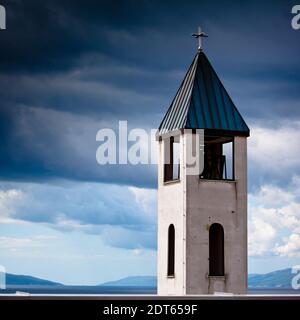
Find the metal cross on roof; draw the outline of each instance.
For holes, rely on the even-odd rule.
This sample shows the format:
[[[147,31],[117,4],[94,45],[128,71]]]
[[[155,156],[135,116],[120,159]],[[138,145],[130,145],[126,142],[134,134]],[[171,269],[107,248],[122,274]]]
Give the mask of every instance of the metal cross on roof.
[[[192,36],[198,39],[198,50],[202,50],[202,38],[204,37],[208,37],[208,35],[202,31],[201,32],[201,28],[199,25],[198,29],[198,33],[193,33]]]

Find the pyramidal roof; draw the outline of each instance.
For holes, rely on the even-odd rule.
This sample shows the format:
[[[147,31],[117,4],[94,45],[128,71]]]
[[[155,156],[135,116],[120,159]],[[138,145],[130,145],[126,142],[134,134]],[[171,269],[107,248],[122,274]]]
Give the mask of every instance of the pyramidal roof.
[[[199,50],[187,72],[182,83],[177,92],[168,110],[159,127],[158,136],[171,131],[179,129],[207,129],[213,132],[217,132],[222,134],[231,135],[249,136],[250,131],[247,125],[231,99],[216,73],[202,50]]]

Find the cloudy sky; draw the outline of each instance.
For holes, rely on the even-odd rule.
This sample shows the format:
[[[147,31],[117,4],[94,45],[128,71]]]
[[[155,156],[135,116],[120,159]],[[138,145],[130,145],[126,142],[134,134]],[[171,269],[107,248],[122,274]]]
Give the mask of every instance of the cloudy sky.
[[[284,0],[260,1],[219,1],[97,0],[80,1],[62,0],[41,1],[1,0],[7,11],[7,29],[0,32],[0,262],[9,272],[36,276],[69,284],[95,284],[131,275],[154,275],[156,271],[156,167],[152,165],[131,166],[127,165],[101,166],[96,162],[97,130],[104,128],[117,128],[119,120],[127,120],[129,128],[157,128],[196,52],[196,41],[190,36],[200,23],[209,36],[205,41],[205,52],[252,131],[249,140],[249,272],[265,272],[300,264],[300,60],[300,31],[293,30],[291,25],[293,1]]]

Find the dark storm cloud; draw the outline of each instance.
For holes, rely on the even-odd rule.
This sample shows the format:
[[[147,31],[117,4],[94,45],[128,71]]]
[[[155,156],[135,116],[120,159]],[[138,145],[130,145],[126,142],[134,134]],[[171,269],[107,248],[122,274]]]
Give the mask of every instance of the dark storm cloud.
[[[97,131],[103,127],[115,127],[118,120],[128,120],[131,126],[156,129],[195,53],[195,43],[190,36],[200,22],[210,35],[205,44],[207,54],[239,109],[250,123],[262,123],[270,126],[288,119],[296,120],[300,118],[299,98],[300,72],[299,60],[300,34],[290,28],[292,1],[221,1],[66,1],[1,1],[7,10],[7,30],[0,33],[0,124],[1,142],[0,146],[1,178],[23,180],[47,179],[53,177],[118,183],[153,187],[156,183],[156,173],[154,168],[119,166],[112,168],[98,166],[95,160],[96,145],[95,136]]]
[[[138,166],[132,165],[111,165],[101,166],[96,161],[96,151],[100,144],[96,139],[96,134],[99,129],[118,125],[117,121],[110,123],[98,120],[96,121],[89,117],[43,108],[33,108],[18,106],[13,116],[8,112],[7,120],[10,125],[9,135],[6,129],[2,138],[1,178],[8,180],[33,180],[62,177],[68,179],[83,180],[153,187],[156,181],[156,169],[153,165],[149,166],[143,165]]]
[[[87,53],[102,53],[121,60],[126,63],[157,68],[169,68],[188,61],[187,52],[193,52],[195,44],[189,36],[200,22],[212,32],[207,47],[212,49],[212,56],[216,56],[221,61],[230,57],[233,64],[238,61],[267,63],[281,59],[283,53],[291,59],[290,49],[299,48],[298,36],[290,27],[292,1],[244,1],[242,5],[236,1],[167,1],[129,0],[125,1],[109,0],[70,1],[66,0],[38,1],[15,1],[2,1],[7,9],[8,28],[5,33],[1,32],[1,44],[0,61],[1,69],[34,71],[43,69],[48,71],[69,69],[78,57]],[[272,56],[268,49],[273,49]],[[222,47],[222,57],[219,56]]]
[[[2,48],[1,53],[1,67],[9,69],[24,70],[36,71],[43,70],[51,71],[68,69],[77,57],[88,52],[99,52],[131,60],[131,51],[142,51],[143,47],[137,47],[137,40],[134,35],[145,32],[145,37],[149,36],[146,29],[152,29],[155,25],[160,26],[164,18],[164,14],[160,13],[160,3],[151,1],[122,1],[110,0],[98,1],[94,0],[84,1],[53,0],[49,1],[19,1],[2,1],[7,10],[7,32],[1,35]],[[144,52],[145,56],[149,56],[149,52]]]

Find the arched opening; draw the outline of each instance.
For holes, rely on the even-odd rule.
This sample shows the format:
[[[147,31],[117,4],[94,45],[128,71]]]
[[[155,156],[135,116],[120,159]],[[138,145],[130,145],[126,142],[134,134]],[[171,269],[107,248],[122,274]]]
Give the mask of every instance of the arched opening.
[[[173,224],[171,224],[168,229],[168,266],[167,275],[170,276],[174,276],[175,272],[175,229]]]
[[[215,223],[210,226],[209,233],[209,275],[212,276],[224,276],[224,230],[221,224]]]

